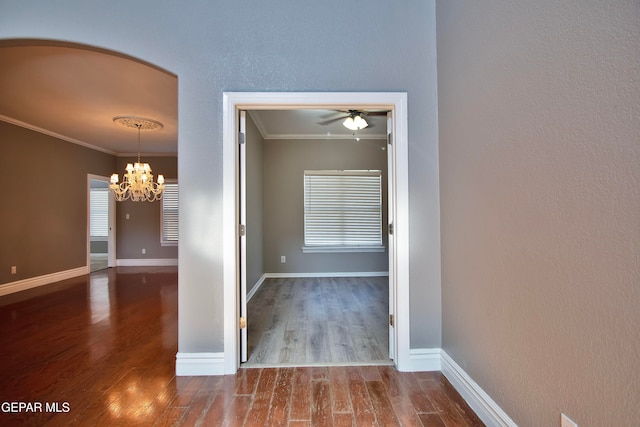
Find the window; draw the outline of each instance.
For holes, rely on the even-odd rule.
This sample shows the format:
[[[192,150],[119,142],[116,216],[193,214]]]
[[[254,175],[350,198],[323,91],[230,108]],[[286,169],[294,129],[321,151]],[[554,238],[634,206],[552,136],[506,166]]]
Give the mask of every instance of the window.
[[[381,171],[304,171],[304,252],[326,252],[337,251],[350,252],[383,251],[382,230],[382,204]]]
[[[165,189],[161,201],[162,201],[161,220],[161,245],[166,246],[177,245],[178,241],[178,184],[174,182],[175,183],[165,183]]]
[[[90,188],[90,237],[108,238],[108,200],[109,194],[107,188]]]

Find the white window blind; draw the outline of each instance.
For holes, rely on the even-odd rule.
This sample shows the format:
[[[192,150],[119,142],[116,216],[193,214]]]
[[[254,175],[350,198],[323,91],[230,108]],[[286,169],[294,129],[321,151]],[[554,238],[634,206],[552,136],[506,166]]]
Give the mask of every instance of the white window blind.
[[[304,171],[304,223],[305,247],[382,247],[382,206],[381,171]]]
[[[90,191],[90,237],[108,237],[108,200],[109,194],[107,188],[92,188]]]
[[[162,198],[162,213],[161,222],[162,226],[161,235],[161,244],[170,245],[176,245],[178,241],[178,183],[165,183],[165,189]]]

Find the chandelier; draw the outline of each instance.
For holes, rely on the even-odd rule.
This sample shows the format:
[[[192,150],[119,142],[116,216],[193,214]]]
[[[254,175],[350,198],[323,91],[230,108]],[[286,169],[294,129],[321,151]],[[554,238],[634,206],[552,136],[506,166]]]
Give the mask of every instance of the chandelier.
[[[144,118],[129,116],[119,116],[112,118],[114,122],[124,126],[137,129],[138,133],[138,151],[137,162],[133,164],[128,163],[126,167],[126,174],[123,175],[123,181],[119,184],[119,176],[115,172],[111,177],[109,187],[116,201],[123,201],[127,200],[136,201],[151,201],[161,200],[164,189],[164,179],[163,175],[158,175],[157,182],[153,182],[153,177],[149,163],[142,163],[140,160],[140,134],[141,130],[154,130],[163,128],[162,123],[154,120]]]

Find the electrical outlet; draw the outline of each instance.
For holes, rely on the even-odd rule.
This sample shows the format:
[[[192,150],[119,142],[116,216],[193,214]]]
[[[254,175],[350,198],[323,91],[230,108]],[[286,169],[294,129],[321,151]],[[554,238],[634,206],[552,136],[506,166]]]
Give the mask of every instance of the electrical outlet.
[[[13,274],[17,274],[17,266],[11,266],[11,272],[12,276]]]
[[[146,254],[146,249],[144,248],[142,248],[142,254]]]
[[[578,424],[576,423],[568,417],[563,413],[561,415],[561,427],[578,427]]]
[[[280,257],[280,262],[282,263],[286,263],[286,255],[285,257],[284,255]]]

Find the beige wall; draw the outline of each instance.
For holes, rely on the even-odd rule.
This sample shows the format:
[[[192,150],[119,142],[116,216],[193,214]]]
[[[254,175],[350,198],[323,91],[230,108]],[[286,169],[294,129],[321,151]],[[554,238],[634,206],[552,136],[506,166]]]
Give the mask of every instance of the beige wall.
[[[496,0],[477,2],[446,0],[436,2],[437,34],[442,244],[443,349],[521,426],[560,426],[559,415],[563,411],[581,426],[637,426],[640,415],[640,5],[637,1],[508,2]]]
[[[3,190],[3,196],[0,205],[0,284],[56,273],[85,266],[87,258],[87,198],[88,174],[107,176],[111,174],[116,165],[116,157],[0,121],[0,180]],[[10,275],[12,265],[17,266],[17,274]]]

